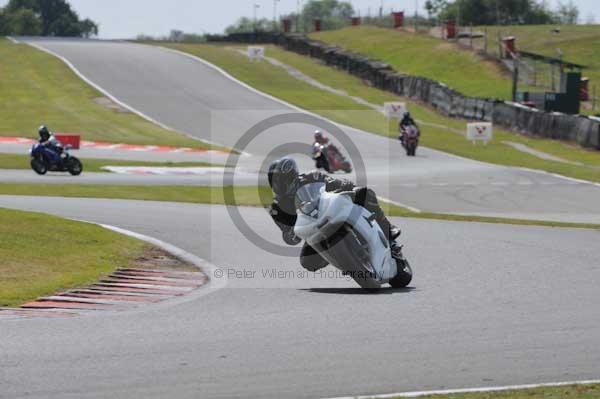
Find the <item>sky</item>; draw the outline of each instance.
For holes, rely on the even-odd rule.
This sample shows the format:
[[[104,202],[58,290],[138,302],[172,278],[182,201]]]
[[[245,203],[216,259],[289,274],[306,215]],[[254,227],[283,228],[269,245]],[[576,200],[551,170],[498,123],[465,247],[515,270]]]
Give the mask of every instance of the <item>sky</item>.
[[[258,4],[257,16],[272,19],[274,14],[274,0],[222,0],[218,1],[196,0],[68,0],[82,18],[89,18],[100,23],[100,38],[132,38],[142,33],[156,36],[167,35],[171,29],[177,29],[192,33],[219,33],[242,16],[253,17],[253,4]],[[372,13],[377,13],[382,2],[385,10],[403,10],[413,15],[417,3],[422,8],[426,0],[349,0],[362,15],[366,15],[370,7]],[[600,10],[598,10],[598,0],[573,0],[580,10],[580,20],[586,22],[591,14],[595,19],[600,24]],[[301,0],[278,0],[277,5],[277,14],[294,12]],[[559,0],[546,0],[554,8]],[[4,6],[9,0],[0,0],[0,6]]]

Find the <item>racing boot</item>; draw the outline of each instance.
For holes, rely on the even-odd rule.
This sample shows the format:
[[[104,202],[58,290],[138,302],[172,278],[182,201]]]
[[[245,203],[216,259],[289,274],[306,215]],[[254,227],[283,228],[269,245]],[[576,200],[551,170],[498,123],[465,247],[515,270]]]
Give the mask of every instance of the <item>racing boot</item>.
[[[387,236],[389,243],[395,242],[395,241],[401,234],[401,230],[396,226],[390,223],[386,216],[381,208],[375,211],[375,219],[382,229]]]
[[[395,241],[391,241],[390,245],[391,247],[391,251],[392,257],[398,261],[403,260],[404,258],[402,251],[403,247],[404,246],[400,245]]]
[[[401,230],[397,227],[391,224],[385,215],[378,202],[377,196],[374,191],[365,187],[358,187],[354,189],[356,193],[355,202],[364,207],[371,212],[373,212],[375,219],[380,226],[390,242],[392,242],[400,236]]]
[[[407,260],[404,256],[402,250],[403,246],[399,245],[396,241],[391,241],[391,253],[392,257],[396,262],[398,272],[399,271],[404,271],[404,273],[410,273],[412,276],[412,272],[410,266]],[[406,284],[402,284],[403,286]]]

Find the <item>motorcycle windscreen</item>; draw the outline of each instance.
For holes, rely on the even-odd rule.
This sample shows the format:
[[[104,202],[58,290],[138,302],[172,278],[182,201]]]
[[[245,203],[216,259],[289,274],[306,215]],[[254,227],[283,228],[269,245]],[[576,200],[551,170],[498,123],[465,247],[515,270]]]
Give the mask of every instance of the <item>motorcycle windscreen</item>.
[[[318,182],[304,185],[299,188],[296,194],[295,202],[296,210],[308,216],[317,217],[320,197],[322,192],[325,191],[325,183]]]

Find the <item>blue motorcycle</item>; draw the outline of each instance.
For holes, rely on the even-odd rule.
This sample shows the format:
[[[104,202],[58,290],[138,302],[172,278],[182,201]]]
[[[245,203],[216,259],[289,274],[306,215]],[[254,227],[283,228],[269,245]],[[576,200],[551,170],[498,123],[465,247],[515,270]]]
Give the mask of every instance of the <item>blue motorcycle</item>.
[[[35,143],[30,151],[31,159],[30,164],[32,169],[39,175],[45,175],[48,171],[63,172],[69,172],[71,175],[76,176],[81,174],[83,170],[83,166],[79,159],[69,154],[69,150],[72,146],[67,145],[62,152],[52,146],[46,146],[39,143]]]

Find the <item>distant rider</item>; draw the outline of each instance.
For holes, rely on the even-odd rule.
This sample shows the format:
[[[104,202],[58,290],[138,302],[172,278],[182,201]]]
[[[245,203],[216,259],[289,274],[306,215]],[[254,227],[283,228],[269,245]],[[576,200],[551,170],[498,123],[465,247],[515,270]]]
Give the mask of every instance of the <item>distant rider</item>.
[[[329,143],[329,139],[325,137],[321,130],[316,130],[314,134],[314,141],[319,144],[324,145],[330,144]]]
[[[410,112],[405,112],[402,119],[399,124],[399,129],[400,135],[399,139],[404,146],[404,136],[407,128],[411,127],[415,127],[417,130],[418,134],[417,139],[420,135],[420,131],[417,124],[410,114]]]
[[[324,135],[322,131],[318,130],[316,130],[314,134],[314,142],[327,147],[327,151],[331,153],[332,155],[336,156],[340,159],[344,160],[345,158],[341,153],[337,147],[332,143],[330,143],[329,139]]]
[[[39,139],[39,143],[55,151],[59,155],[63,153],[63,146],[61,142],[54,137],[54,136],[44,124],[38,130]]]
[[[379,204],[375,192],[365,187],[357,187],[350,181],[343,179],[336,179],[318,171],[314,171],[304,174],[300,174],[296,163],[292,158],[285,157],[271,163],[268,174],[268,180],[274,194],[273,202],[269,210],[270,214],[277,226],[281,229],[284,242],[290,245],[298,245],[302,240],[295,235],[294,228],[297,217],[295,203],[295,196],[298,189],[304,185],[314,183],[325,183],[327,192],[337,192],[352,191],[356,193],[354,202],[375,214],[376,220],[390,241],[393,255],[398,258],[402,258],[401,253],[401,248],[395,241],[400,235],[400,230],[389,222]],[[314,272],[328,265],[327,261],[323,258],[311,247],[305,242],[300,255],[300,263],[306,269]]]
[[[415,122],[410,113],[411,112],[406,112],[403,114],[403,118],[400,122],[400,126],[401,128],[404,127],[404,128],[410,126],[417,126],[416,122]]]

